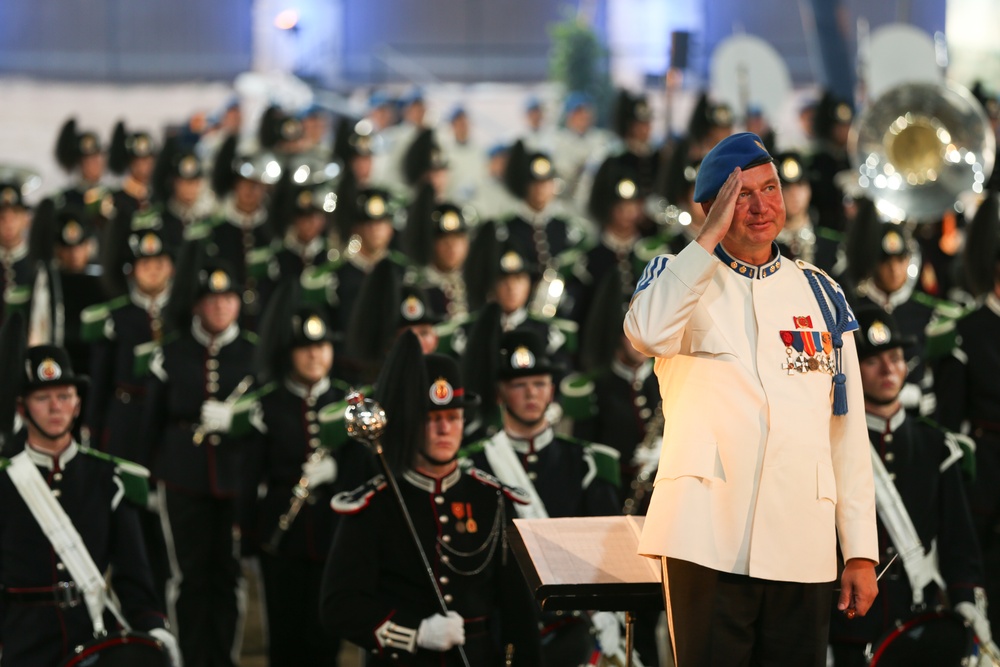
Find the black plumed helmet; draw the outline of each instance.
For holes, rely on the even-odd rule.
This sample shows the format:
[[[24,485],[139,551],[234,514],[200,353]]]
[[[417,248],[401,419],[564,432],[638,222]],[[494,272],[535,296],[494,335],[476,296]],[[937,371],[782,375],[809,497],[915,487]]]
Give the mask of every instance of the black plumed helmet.
[[[36,206],[34,211],[28,239],[29,254],[34,262],[48,262],[53,259],[55,246],[57,221],[56,220],[57,206],[52,198],[46,198]]]
[[[271,105],[265,111],[261,118],[258,133],[258,140],[261,147],[265,149],[274,149],[283,143],[298,140],[302,135],[302,125],[300,120],[288,114],[277,105]]]
[[[479,418],[483,424],[496,424],[499,420],[499,410],[496,384],[499,378],[500,342],[502,334],[500,306],[495,302],[490,302],[480,309],[470,329],[466,346],[462,358],[462,370],[469,389],[483,398],[479,409]]]
[[[435,137],[433,130],[429,129],[424,129],[419,132],[406,151],[403,157],[402,172],[408,184],[415,185],[431,170],[447,168],[447,163]]]
[[[853,111],[849,103],[835,96],[831,91],[826,91],[817,104],[813,116],[813,133],[816,138],[826,140],[831,139],[834,127],[839,124],[850,123],[853,118]]]
[[[237,176],[233,168],[233,164],[236,158],[238,141],[237,135],[230,135],[223,143],[216,154],[211,183],[213,189],[219,197],[225,196],[234,187]]]
[[[399,474],[412,467],[415,454],[422,449],[426,434],[425,424],[428,410],[428,394],[429,380],[419,341],[412,332],[407,331],[398,337],[388,354],[377,379],[375,397],[385,411],[387,420],[385,432],[381,440],[388,464],[395,474]]]
[[[55,149],[55,155],[58,163],[67,171],[71,171],[77,164],[79,160],[77,141],[76,119],[70,118],[63,125],[60,130]]]
[[[639,198],[639,194],[635,172],[621,159],[615,155],[606,159],[600,166],[595,174],[588,203],[588,208],[595,221],[600,225],[604,225],[609,221],[613,208],[618,202],[635,200]]]
[[[402,282],[398,267],[389,258],[380,261],[363,280],[347,323],[345,352],[351,362],[358,365],[366,382],[372,379],[385,357],[386,352],[397,334],[399,325],[399,309],[402,298]]]
[[[965,281],[971,293],[976,296],[992,292],[997,281],[1000,268],[1000,204],[996,190],[989,190],[973,217],[968,230],[962,261]]]
[[[21,311],[15,311],[6,318],[0,331],[0,375],[4,380],[0,385],[0,453],[9,456],[10,452],[5,451],[13,435],[14,429],[17,400],[21,393],[21,385],[23,381],[23,361],[26,345],[26,325]]]
[[[280,381],[292,370],[291,353],[295,348],[332,341],[332,333],[324,313],[314,307],[302,305],[300,297],[300,285],[296,276],[282,281],[275,290],[262,317],[259,332],[259,342],[255,350],[255,372],[262,383]]]
[[[644,95],[633,95],[626,90],[620,90],[616,99],[612,115],[613,127],[616,133],[623,139],[627,137],[633,122],[647,122],[651,120],[651,111]]]
[[[492,221],[488,221],[477,228],[470,245],[469,251],[463,270],[463,275],[469,307],[472,312],[479,310],[486,304],[499,276],[499,269],[500,243],[497,238],[496,224]]]
[[[848,264],[848,276],[854,285],[871,276],[882,257],[881,245],[882,231],[882,223],[873,201],[867,198],[857,199],[857,211],[855,219],[847,231],[845,242],[845,252]]]
[[[128,167],[129,161],[129,155],[126,146],[128,134],[125,125],[123,121],[119,121],[114,127],[108,153],[108,167],[111,172],[115,174],[120,175],[124,173]]]
[[[431,218],[435,208],[435,191],[431,184],[427,183],[422,186],[409,208],[406,226],[402,233],[402,249],[412,262],[421,267],[428,265],[432,258],[434,237],[434,226]]]
[[[591,373],[607,367],[611,363],[614,353],[620,347],[627,302],[627,298],[623,292],[623,284],[618,270],[612,270],[607,272],[598,285],[586,314],[580,337],[580,372]]]
[[[504,182],[510,192],[519,199],[523,199],[527,197],[529,185],[533,182],[553,179],[556,175],[551,159],[548,154],[541,152],[529,152],[520,140],[512,146],[504,176]]]
[[[164,310],[164,326],[170,330],[181,332],[188,330],[191,326],[192,310],[199,296],[199,276],[204,267],[206,258],[204,239],[191,239],[184,242],[179,250],[174,280],[169,298]]]

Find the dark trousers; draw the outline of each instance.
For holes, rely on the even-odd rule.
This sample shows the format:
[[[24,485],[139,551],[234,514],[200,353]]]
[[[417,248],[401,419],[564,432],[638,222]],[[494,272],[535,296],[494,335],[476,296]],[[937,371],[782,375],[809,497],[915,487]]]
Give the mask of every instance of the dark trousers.
[[[811,584],[771,581],[717,571],[689,562],[665,557],[662,561],[671,639],[678,667],[824,667],[829,629],[830,600],[833,593],[833,583]]]
[[[260,557],[268,622],[270,667],[336,667],[340,640],[331,638],[321,626],[319,619],[319,583],[322,579],[324,563],[265,554]]]
[[[245,605],[245,592],[240,569],[238,545],[234,538],[235,500],[191,495],[169,490],[161,483],[159,488],[161,518],[172,574],[167,587],[168,612],[174,629],[177,633],[185,667],[237,667]]]

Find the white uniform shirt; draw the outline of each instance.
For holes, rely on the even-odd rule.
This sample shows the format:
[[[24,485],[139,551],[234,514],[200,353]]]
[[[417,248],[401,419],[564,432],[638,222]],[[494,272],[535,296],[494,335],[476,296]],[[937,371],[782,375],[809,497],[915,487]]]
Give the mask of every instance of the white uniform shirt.
[[[721,571],[780,581],[827,582],[837,577],[836,542],[838,532],[844,557],[878,559],[873,482],[858,361],[852,331],[858,328],[851,315],[843,340],[842,365],[847,378],[848,414],[839,417],[832,414],[832,346],[823,314],[803,269],[810,266],[774,254],[775,259],[758,268],[729,257],[720,246],[714,255],[692,242],[680,254],[654,257],[642,275],[625,321],[625,333],[638,350],[654,358],[665,414],[663,447],[639,550],[642,555],[675,557]]]

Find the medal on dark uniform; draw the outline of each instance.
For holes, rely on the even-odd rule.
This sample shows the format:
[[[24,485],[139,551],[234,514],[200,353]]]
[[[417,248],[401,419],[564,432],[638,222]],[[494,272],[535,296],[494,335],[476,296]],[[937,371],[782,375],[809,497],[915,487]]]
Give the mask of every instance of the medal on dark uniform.
[[[452,514],[456,520],[455,525],[455,530],[460,533],[464,533],[466,530],[466,523],[462,520],[466,518],[465,504],[461,502],[451,502],[451,510]]]
[[[472,518],[472,509],[470,503],[466,503],[466,507],[468,515],[468,519],[466,520],[465,525],[469,533],[476,533],[478,529],[478,525],[476,521]]]

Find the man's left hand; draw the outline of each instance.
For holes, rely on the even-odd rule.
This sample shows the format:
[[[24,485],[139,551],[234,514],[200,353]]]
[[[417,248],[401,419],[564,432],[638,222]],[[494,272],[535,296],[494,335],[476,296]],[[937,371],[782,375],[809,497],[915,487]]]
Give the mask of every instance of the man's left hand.
[[[855,615],[864,616],[872,605],[878,593],[878,586],[875,571],[875,564],[870,560],[855,558],[847,561],[841,578],[841,591],[837,608],[851,618]]]

